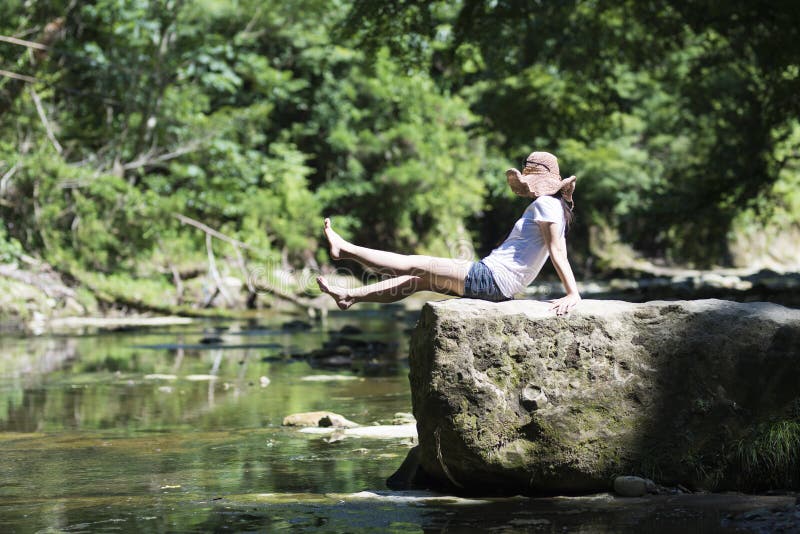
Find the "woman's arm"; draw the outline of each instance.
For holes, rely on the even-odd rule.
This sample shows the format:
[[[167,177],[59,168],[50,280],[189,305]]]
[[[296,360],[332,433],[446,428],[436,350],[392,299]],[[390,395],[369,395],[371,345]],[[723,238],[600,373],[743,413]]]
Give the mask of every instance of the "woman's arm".
[[[551,222],[538,221],[538,224],[541,232],[550,254],[550,258],[567,293],[565,297],[549,301],[552,305],[551,310],[555,310],[558,315],[563,315],[576,306],[581,300],[576,281],[567,257],[566,239],[561,235],[559,225]]]

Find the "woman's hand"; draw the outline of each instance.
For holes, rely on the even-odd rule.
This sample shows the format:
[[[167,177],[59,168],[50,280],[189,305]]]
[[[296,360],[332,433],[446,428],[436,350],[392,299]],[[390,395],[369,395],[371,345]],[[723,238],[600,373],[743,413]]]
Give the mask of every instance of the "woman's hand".
[[[576,293],[572,294],[569,294],[561,298],[548,301],[551,305],[550,310],[555,310],[557,315],[564,315],[577,306],[581,299],[580,295]]]

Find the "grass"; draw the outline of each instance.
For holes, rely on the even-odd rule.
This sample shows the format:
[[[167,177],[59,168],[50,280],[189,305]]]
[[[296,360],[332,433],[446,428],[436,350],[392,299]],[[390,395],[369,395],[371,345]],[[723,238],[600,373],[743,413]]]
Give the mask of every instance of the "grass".
[[[787,489],[800,487],[800,422],[793,420],[785,420],[761,425],[751,437],[738,441],[734,449],[734,460],[737,464],[738,470],[745,483],[756,489],[769,488],[778,488]]]

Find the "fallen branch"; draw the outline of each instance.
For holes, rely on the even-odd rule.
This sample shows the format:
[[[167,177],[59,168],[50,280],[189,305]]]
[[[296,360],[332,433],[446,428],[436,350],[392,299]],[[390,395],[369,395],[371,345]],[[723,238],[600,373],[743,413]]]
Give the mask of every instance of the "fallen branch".
[[[35,104],[39,116],[46,130],[47,135],[49,139],[58,153],[59,154],[63,153],[63,149],[55,136],[48,120],[46,116],[42,105],[38,95],[34,89],[30,86],[29,91],[31,96]]]
[[[223,297],[228,305],[232,304],[233,300],[227,292],[223,281],[216,266],[215,258],[213,253],[212,242],[212,235],[206,232],[206,245],[208,257],[209,271],[216,285],[218,291]],[[207,302],[210,305],[212,298]]]
[[[214,229],[203,223],[181,214],[173,214],[178,220],[201,230],[207,234],[207,248],[209,252],[209,266],[212,267],[213,254],[210,247],[210,237],[215,237],[232,245],[236,251],[238,263],[248,289],[248,306],[254,306],[256,296],[260,290],[304,308],[318,310],[327,309],[323,303],[326,299],[310,299],[285,292],[273,286],[260,284],[256,287],[248,273],[241,249],[254,250],[251,246],[228,236]],[[206,308],[216,295],[216,290],[205,302]],[[219,274],[212,273],[218,288],[220,288]],[[215,264],[212,269],[216,269]]]
[[[37,79],[26,75],[19,74],[6,70],[0,69],[0,75],[10,78],[22,81],[29,83],[36,83]]]
[[[0,35],[0,41],[18,45],[39,50],[48,50],[49,46],[39,43],[9,36]]]
[[[136,159],[126,164],[122,165],[122,169],[126,171],[132,170],[144,167],[150,167],[155,166],[170,160],[195,151],[200,147],[201,143],[199,142],[194,142],[170,152],[153,157],[149,152],[141,155]]]
[[[0,178],[0,197],[5,195],[5,193],[8,188],[8,183],[13,176],[17,171],[19,167],[18,162],[15,162],[13,166]]]
[[[254,309],[257,296],[257,292],[247,270],[245,261],[240,247],[236,246],[235,249],[238,264],[245,281],[248,290],[247,305],[247,309]]]
[[[253,250],[251,246],[228,236],[212,228],[201,222],[181,214],[174,214],[175,218],[184,223],[195,227],[212,236],[229,243],[229,244],[246,249]]]

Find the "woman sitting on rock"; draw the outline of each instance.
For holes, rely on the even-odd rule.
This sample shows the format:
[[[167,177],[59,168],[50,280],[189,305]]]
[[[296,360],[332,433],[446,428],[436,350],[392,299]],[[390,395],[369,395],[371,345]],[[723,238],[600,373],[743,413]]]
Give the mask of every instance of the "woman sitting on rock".
[[[565,234],[572,217],[572,198],[576,177],[561,179],[556,156],[546,152],[534,152],[528,156],[522,172],[512,168],[506,172],[509,187],[518,195],[535,199],[517,221],[505,241],[479,262],[417,255],[405,255],[357,246],[345,240],[332,229],[330,219],[324,220],[324,230],[330,245],[332,259],[354,259],[370,269],[391,274],[392,278],[359,288],[349,289],[332,285],[322,277],[316,278],[320,289],[333,297],[340,309],[344,310],[359,302],[396,302],[417,291],[431,291],[496,302],[510,300],[536,277],[549,256],[566,291],[566,296],[549,301],[558,315],[565,314],[581,300],[573,273],[567,258]]]

